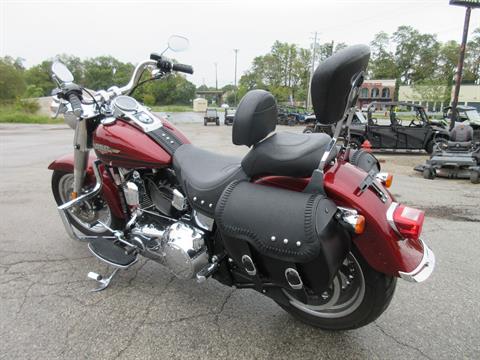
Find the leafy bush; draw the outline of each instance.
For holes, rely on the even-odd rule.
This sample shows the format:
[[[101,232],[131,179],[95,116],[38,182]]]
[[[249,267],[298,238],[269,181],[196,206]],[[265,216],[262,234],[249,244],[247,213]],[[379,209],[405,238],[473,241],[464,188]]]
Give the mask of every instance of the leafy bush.
[[[16,101],[15,106],[15,110],[29,114],[35,114],[40,108],[40,106],[36,100],[22,99],[20,99]]]
[[[144,94],[143,96],[143,100],[144,104],[148,106],[152,106],[155,105],[155,97],[153,95],[149,94]]]
[[[41,87],[34,85],[28,85],[24,96],[26,98],[33,98],[42,97],[44,93],[44,91]]]

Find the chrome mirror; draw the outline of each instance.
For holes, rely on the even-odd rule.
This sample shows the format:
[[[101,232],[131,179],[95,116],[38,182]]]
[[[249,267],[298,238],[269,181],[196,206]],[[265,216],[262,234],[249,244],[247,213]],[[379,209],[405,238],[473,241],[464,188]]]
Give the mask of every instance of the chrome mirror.
[[[186,50],[189,46],[189,42],[188,38],[182,36],[176,35],[171,35],[169,39],[168,44],[168,48],[174,52],[178,52]]]
[[[56,79],[63,83],[66,83],[73,82],[74,78],[73,75],[63,63],[57,61],[53,63],[51,68],[52,72]]]

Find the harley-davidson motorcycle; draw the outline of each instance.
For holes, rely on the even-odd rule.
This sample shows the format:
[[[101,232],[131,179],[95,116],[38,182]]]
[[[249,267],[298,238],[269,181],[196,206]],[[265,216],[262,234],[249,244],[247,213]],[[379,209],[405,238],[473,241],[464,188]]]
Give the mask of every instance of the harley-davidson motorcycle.
[[[91,272],[87,275],[98,282],[98,290],[105,289],[118,269],[128,269],[142,256],[161,264],[181,279],[196,278],[200,283],[211,277],[228,286],[253,289],[269,297],[293,316],[311,325],[332,330],[358,328],[375,320],[390,304],[399,277],[410,282],[422,282],[431,275],[435,262],[434,254],[420,238],[424,217],[424,212],[397,203],[387,189],[392,181],[390,174],[382,173],[375,157],[367,152],[350,148],[337,139],[342,129],[350,124],[355,112],[355,105],[370,55],[369,47],[356,44],[338,52],[318,66],[312,78],[312,100],[317,120],[325,124],[337,124],[333,138],[325,134],[300,134],[275,131],[277,119],[277,103],[269,91],[251,90],[242,99],[236,112],[232,130],[232,143],[251,148],[243,159],[223,155],[198,148],[167,120],[157,116],[130,96],[140,83],[150,80],[160,80],[174,72],[193,73],[192,67],[174,62],[156,53],[137,65],[128,84],[93,93],[76,84],[70,71],[58,61],[52,65],[52,76],[59,86],[54,92],[59,102],[58,111],[75,130],[73,155],[64,156],[51,163],[53,193],[66,230],[73,239],[86,241],[91,252],[99,259],[115,268],[110,277]],[[172,36],[169,47],[179,51],[189,40]]]

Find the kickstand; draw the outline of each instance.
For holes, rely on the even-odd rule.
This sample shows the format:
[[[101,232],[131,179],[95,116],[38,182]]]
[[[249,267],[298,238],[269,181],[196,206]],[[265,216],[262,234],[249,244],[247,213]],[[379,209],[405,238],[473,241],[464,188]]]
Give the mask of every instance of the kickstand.
[[[101,291],[105,289],[109,286],[110,282],[115,275],[119,269],[120,268],[115,268],[114,270],[109,277],[105,278],[101,275],[97,273],[93,272],[89,272],[87,276],[88,278],[96,281],[100,284],[98,288],[92,289],[91,292],[96,292]]]

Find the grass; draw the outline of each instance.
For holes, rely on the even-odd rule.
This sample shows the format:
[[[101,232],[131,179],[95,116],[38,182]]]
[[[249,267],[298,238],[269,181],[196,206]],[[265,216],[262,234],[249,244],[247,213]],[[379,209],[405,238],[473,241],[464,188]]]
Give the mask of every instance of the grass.
[[[35,114],[20,110],[10,105],[2,105],[0,108],[0,123],[15,123],[38,124],[58,124],[63,122],[63,118],[52,119],[51,117],[43,115]]]
[[[188,105],[166,105],[162,106],[154,106],[152,107],[152,111],[157,112],[189,112],[193,111],[193,110],[192,106]]]

